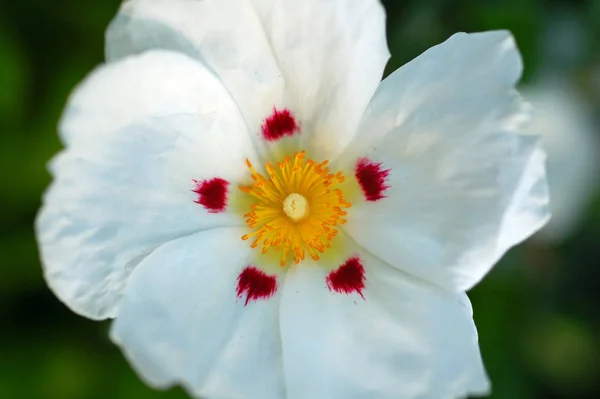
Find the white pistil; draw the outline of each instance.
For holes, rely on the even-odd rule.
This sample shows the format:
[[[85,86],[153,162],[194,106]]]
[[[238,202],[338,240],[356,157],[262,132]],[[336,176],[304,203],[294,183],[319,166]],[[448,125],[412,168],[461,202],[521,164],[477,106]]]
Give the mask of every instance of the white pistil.
[[[287,196],[283,202],[283,210],[288,217],[293,221],[297,222],[307,217],[309,213],[309,207],[308,202],[305,197],[296,193],[292,193]]]

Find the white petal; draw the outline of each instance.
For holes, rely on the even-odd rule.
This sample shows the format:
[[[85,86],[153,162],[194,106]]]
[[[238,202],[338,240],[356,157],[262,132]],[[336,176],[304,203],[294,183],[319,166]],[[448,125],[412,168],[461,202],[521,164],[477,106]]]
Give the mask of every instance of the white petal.
[[[144,55],[100,68],[86,80],[71,99],[60,127],[68,147],[50,164],[55,180],[46,194],[36,225],[46,279],[59,298],[75,311],[92,318],[107,318],[115,315],[126,278],[137,263],[158,246],[170,240],[216,226],[242,224],[242,220],[232,214],[212,214],[195,202],[194,181],[218,177],[234,182],[245,176],[245,157],[255,158],[242,118],[218,80],[195,61],[182,55],[159,52]]]
[[[205,114],[221,112],[236,113],[235,105],[220,82],[202,64],[191,58],[179,53],[161,50],[156,50],[125,59],[115,64],[102,65],[92,72],[72,93],[61,121],[59,132],[64,143],[68,144],[79,139],[88,139],[92,136],[113,132],[121,128],[150,117],[167,117],[172,115],[195,114]],[[233,123],[240,124],[240,117],[236,115]]]
[[[312,148],[311,156],[318,158],[337,154],[354,134],[360,117],[379,82],[389,55],[385,38],[385,17],[383,8],[377,0],[300,1],[226,0],[185,1],[180,0],[131,0],[124,3],[107,33],[107,58],[113,60],[152,48],[165,48],[180,51],[202,60],[218,74],[239,105],[251,131],[258,134],[264,118],[270,115],[274,106],[290,108],[300,120],[303,130],[314,142],[305,144]]]
[[[469,394],[485,394],[490,388],[482,363],[477,342],[477,335],[466,294],[456,295],[419,281],[376,259],[365,254],[361,254],[366,273],[366,286],[363,292],[365,298],[330,292],[325,285],[325,270],[315,265],[302,265],[289,273],[282,287],[281,310],[281,329],[283,348],[283,358],[288,399],[320,398],[337,399],[383,399],[410,398],[429,399],[465,397]]]
[[[387,78],[380,86],[362,120],[357,138],[342,158],[344,162],[355,162],[360,157],[365,156],[391,169],[388,183],[391,187],[385,191],[387,198],[352,208],[346,230],[357,242],[387,262],[412,274],[454,290],[465,291],[477,283],[506,251],[541,227],[548,219],[548,202],[543,160],[536,137],[516,134],[526,117],[523,105],[513,87],[521,73],[521,61],[513,39],[508,32],[489,32],[476,34],[456,34],[444,43],[431,49]]]
[[[252,302],[245,306],[244,301],[236,297],[236,279],[251,257],[250,249],[240,238],[244,230],[229,228],[202,232],[164,245],[143,261],[132,274],[121,309],[112,327],[111,337],[122,349],[140,375],[152,386],[162,388],[178,383],[183,385],[194,397],[256,399],[284,398],[281,362],[281,344],[279,336],[279,295],[263,301]]]
[[[311,134],[310,153],[315,159],[334,158],[345,146],[354,134],[361,116],[381,80],[384,68],[389,57],[385,34],[385,12],[378,0],[341,0],[333,1],[311,0],[298,1],[282,0],[252,0],[264,26],[281,69],[286,79],[286,98],[297,105],[291,109],[296,110],[305,124],[303,128]]]
[[[234,98],[245,118],[252,133],[258,134],[264,118],[270,114],[274,105],[281,105],[284,86],[284,82],[262,26],[253,9],[246,1],[218,0],[192,1],[178,0],[133,0],[123,2],[118,14],[109,27],[106,34],[106,56],[109,61],[116,60],[151,49],[162,48],[181,52],[200,60],[215,71]]]

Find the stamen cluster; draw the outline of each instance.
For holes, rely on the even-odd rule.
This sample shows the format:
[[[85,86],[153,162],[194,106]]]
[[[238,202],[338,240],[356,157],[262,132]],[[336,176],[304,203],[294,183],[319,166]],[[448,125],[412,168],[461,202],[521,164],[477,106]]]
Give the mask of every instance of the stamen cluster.
[[[348,213],[344,210],[352,206],[345,200],[339,185],[346,180],[341,172],[329,173],[328,161],[319,163],[307,158],[305,151],[294,153],[293,157],[287,156],[274,167],[268,162],[265,166],[268,177],[256,171],[250,161],[246,161],[254,183],[248,186],[239,186],[240,190],[253,197],[255,201],[251,206],[251,210],[244,215],[248,227],[254,231],[241,237],[244,241],[253,238],[252,248],[262,246],[262,254],[272,251],[280,251],[280,265],[285,266],[290,258],[297,264],[304,260],[307,252],[313,260],[318,260],[326,248],[331,248],[331,240],[338,235],[337,226],[346,223],[344,217]],[[284,210],[284,201],[292,194],[303,197],[307,202],[306,213],[302,218],[291,218]]]

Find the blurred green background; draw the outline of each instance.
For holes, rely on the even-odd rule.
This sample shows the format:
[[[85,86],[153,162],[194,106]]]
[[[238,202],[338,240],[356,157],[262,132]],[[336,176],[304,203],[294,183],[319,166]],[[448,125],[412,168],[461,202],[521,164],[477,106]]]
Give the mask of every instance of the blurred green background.
[[[135,375],[114,345],[107,340],[108,323],[96,323],[73,314],[54,297],[43,281],[33,230],[33,220],[40,204],[40,195],[50,181],[44,165],[61,148],[54,128],[70,90],[96,65],[103,60],[103,31],[118,8],[119,0],[20,0],[0,4],[0,398],[100,398],[185,398],[182,389],[158,392],[146,387]],[[483,283],[471,292],[484,360],[493,383],[493,398],[600,398],[600,202],[597,195],[583,211],[583,222],[564,240],[550,244],[533,239],[510,252]],[[475,31],[502,28],[511,29],[522,51],[526,66],[524,82],[533,81],[541,71],[567,77],[590,108],[599,127],[600,95],[600,1],[534,0],[483,1],[449,0],[417,1],[385,0],[388,11],[388,35],[392,56],[388,73],[456,31]]]

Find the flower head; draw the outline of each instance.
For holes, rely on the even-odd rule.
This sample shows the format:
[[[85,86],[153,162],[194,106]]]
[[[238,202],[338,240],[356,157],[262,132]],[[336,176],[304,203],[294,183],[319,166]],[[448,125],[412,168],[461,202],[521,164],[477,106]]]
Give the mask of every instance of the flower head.
[[[536,137],[517,134],[524,119],[524,107],[514,87],[521,74],[521,60],[511,35],[505,31],[455,35],[379,82],[388,58],[383,9],[378,0],[186,0],[126,0],[107,32],[107,63],[93,72],[71,96],[59,130],[66,149],[52,162],[53,181],[36,224],[47,281],[59,298],[78,313],[94,319],[115,318],[110,334],[142,377],[155,388],[181,384],[196,398],[428,398],[455,397],[488,392],[489,386],[481,360],[470,305],[464,292],[478,282],[506,250],[539,229],[548,218],[543,156]]]
[[[568,84],[559,80],[546,78],[523,90],[524,96],[535,106],[529,130],[541,135],[543,147],[548,156],[547,166],[549,187],[551,195],[552,220],[534,237],[539,240],[556,243],[568,238],[579,226],[598,186],[598,173],[600,169],[600,144],[586,104]]]

